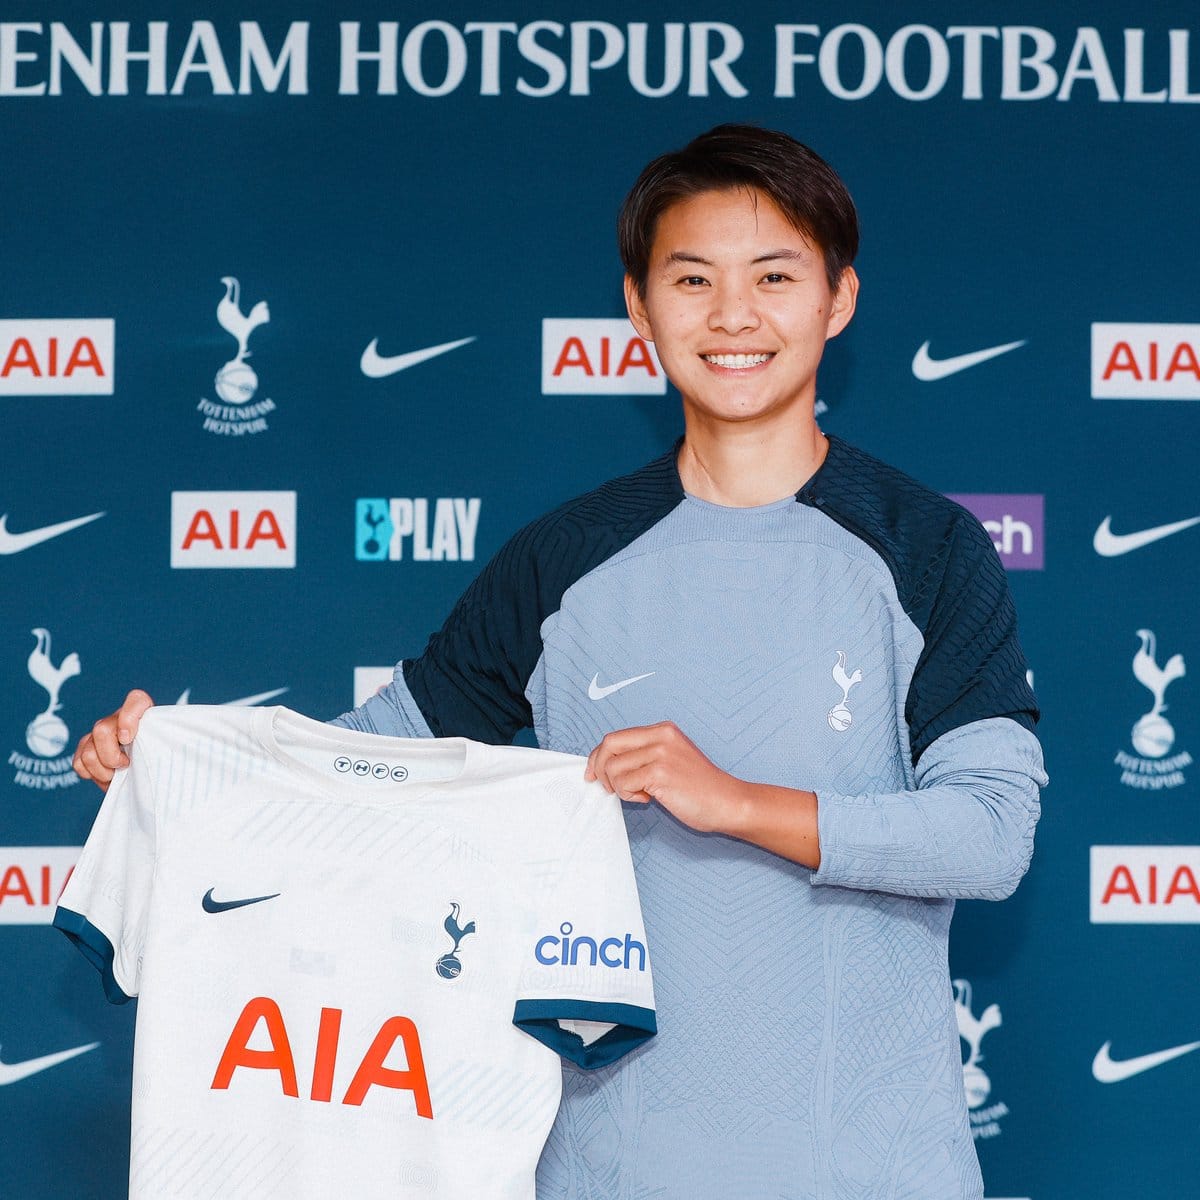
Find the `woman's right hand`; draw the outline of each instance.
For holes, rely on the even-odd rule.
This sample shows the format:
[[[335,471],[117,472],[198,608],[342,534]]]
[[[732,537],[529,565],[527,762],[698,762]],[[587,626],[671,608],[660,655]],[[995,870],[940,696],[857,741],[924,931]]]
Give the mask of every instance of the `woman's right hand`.
[[[73,765],[75,771],[82,779],[94,781],[103,790],[107,790],[116,770],[130,765],[125,748],[133,742],[142,716],[154,703],[146,692],[136,689],[129,692],[118,711],[97,721],[90,732],[81,739],[74,754]]]

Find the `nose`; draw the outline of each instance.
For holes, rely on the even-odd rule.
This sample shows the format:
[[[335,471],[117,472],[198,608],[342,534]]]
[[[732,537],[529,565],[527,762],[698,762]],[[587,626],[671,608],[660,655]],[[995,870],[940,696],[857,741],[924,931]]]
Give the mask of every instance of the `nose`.
[[[739,334],[754,330],[760,323],[751,291],[746,287],[739,285],[726,285],[714,289],[708,320],[708,329],[729,334]]]

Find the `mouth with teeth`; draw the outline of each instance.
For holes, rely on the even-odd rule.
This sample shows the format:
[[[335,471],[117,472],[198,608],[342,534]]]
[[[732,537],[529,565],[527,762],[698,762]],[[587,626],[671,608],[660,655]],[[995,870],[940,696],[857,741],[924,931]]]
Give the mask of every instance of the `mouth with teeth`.
[[[728,369],[740,370],[759,366],[768,361],[774,356],[770,353],[754,353],[748,354],[738,353],[736,354],[705,354],[701,356],[705,361],[712,365]]]

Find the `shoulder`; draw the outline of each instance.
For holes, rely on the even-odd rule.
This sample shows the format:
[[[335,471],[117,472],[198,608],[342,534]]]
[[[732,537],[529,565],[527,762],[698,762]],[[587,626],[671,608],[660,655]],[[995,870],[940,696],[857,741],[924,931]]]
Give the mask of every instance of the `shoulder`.
[[[486,570],[495,580],[518,579],[523,589],[534,579],[544,600],[553,603],[569,584],[607,560],[668,515],[684,498],[673,450],[633,472],[611,480],[563,504],[517,531],[496,555]]]
[[[938,589],[948,575],[964,579],[979,571],[986,577],[1004,574],[990,538],[975,517],[965,508],[894,467],[840,439],[831,437],[827,460],[799,496],[869,544],[887,562],[906,610],[924,608],[930,589]]]

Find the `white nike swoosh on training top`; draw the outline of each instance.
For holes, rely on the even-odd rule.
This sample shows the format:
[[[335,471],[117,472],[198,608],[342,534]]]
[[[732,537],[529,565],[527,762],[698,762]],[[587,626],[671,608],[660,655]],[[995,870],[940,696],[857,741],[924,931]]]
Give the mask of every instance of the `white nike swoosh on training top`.
[[[1184,530],[1200,523],[1200,516],[1195,517],[1127,534],[1113,534],[1110,527],[1111,517],[1106,515],[1095,533],[1093,543],[1095,551],[1102,556],[1111,557],[1122,555]]]
[[[932,359],[929,354],[930,341],[923,343],[914,356],[912,363],[912,372],[917,379],[926,382],[939,380],[1011,351],[1026,344],[1025,339],[1014,342],[956,356],[944,359]]]
[[[378,339],[373,339],[361,356],[360,367],[363,374],[371,378],[383,378],[474,341],[474,336],[394,356],[386,357],[379,355],[377,347]]]
[[[598,681],[598,674],[594,676],[588,687],[588,697],[594,701],[599,701],[632,684],[649,677],[656,672],[650,672],[621,680],[611,685],[601,686]]]
[[[35,1058],[19,1063],[7,1064],[0,1061],[0,1086],[11,1084],[57,1065],[69,1059],[94,1049],[101,1043],[97,1042],[71,1049]]]
[[[14,534],[7,530],[7,514],[0,515],[0,554],[14,554],[51,539],[104,516],[105,512],[99,512],[37,529]]]
[[[269,700],[285,693],[289,689],[285,687],[270,691],[225,702],[220,706],[252,706]],[[190,701],[190,688],[187,688],[176,701],[176,705],[188,705]]]
[[[1106,1042],[1096,1054],[1092,1067],[1093,1076],[1098,1082],[1105,1083],[1120,1082],[1143,1072],[1157,1067],[1200,1048],[1200,1042],[1195,1042],[1124,1060],[1116,1061],[1112,1060],[1109,1054],[1111,1042]]]

